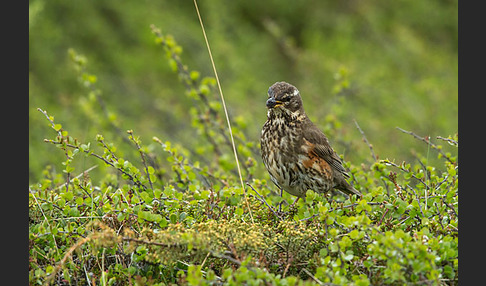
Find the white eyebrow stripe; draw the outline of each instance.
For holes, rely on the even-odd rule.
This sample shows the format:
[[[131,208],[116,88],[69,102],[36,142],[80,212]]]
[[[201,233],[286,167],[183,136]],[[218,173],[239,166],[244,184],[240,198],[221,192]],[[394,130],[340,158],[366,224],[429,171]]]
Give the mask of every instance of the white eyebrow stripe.
[[[299,94],[299,90],[295,89],[293,93],[294,97],[295,96]]]

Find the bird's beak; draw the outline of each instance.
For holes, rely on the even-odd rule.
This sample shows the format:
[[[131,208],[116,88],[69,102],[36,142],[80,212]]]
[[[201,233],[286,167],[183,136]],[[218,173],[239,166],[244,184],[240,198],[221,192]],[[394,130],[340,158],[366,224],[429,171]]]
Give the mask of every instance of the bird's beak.
[[[269,98],[266,102],[267,109],[268,108],[274,108],[279,106],[283,103],[281,101],[277,101],[273,98]]]

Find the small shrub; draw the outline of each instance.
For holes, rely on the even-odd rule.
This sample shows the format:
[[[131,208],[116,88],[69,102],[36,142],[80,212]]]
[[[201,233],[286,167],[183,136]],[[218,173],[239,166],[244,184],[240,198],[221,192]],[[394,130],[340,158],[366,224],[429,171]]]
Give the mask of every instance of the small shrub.
[[[152,27],[157,43],[162,45],[168,60],[186,89],[186,95],[194,100],[194,107],[189,113],[193,126],[202,140],[198,150],[187,150],[178,144],[155,137],[148,145],[132,130],[123,133],[115,121],[108,120],[110,128],[132,147],[133,154],[122,154],[114,143],[99,135],[92,142],[80,142],[46,111],[39,109],[55,133],[55,138],[44,140],[59,149],[65,155],[63,174],[55,174],[49,166],[44,171],[42,180],[30,186],[29,199],[29,279],[32,284],[166,285],[170,284],[215,285],[309,285],[313,284],[362,285],[403,284],[426,285],[456,285],[458,281],[458,165],[456,156],[442,152],[440,145],[411,132],[406,132],[428,145],[431,153],[424,157],[417,155],[417,163],[396,163],[392,160],[377,160],[375,156],[372,164],[356,166],[347,162],[353,184],[365,196],[338,199],[310,191],[292,210],[285,202],[293,200],[286,192],[281,198],[270,185],[267,173],[256,173],[257,143],[247,141],[244,119],[234,119],[234,133],[248,188],[241,190],[218,102],[214,96],[214,78],[202,78],[198,71],[189,71],[180,58],[182,50],[173,38]],[[73,165],[82,156],[92,158],[104,167],[101,180],[93,181],[89,174],[98,167],[80,170]],[[87,74],[84,58],[71,50],[71,57],[83,67],[81,76],[90,88],[96,81],[96,76]],[[427,159],[436,150],[443,165],[431,166]],[[455,136],[437,139],[457,146],[459,139]],[[106,120],[111,116],[107,113],[100,115]]]

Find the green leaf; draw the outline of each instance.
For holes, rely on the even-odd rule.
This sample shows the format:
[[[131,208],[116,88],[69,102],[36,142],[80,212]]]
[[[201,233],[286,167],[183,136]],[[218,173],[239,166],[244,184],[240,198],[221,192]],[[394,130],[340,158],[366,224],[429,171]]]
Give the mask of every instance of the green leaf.
[[[86,144],[81,144],[80,146],[80,150],[83,152],[89,151],[90,143]]]
[[[149,167],[146,169],[148,169],[148,173],[150,174],[154,174],[155,173],[155,169],[151,166],[147,166]]]
[[[331,252],[337,252],[339,249],[339,247],[337,243],[332,243],[331,245],[330,243],[330,248]]]
[[[98,78],[94,75],[89,75],[88,74],[87,79],[90,83],[96,83],[97,79]]]
[[[75,168],[67,164],[64,170],[62,171],[66,173],[70,173],[74,171],[75,169]]]
[[[353,230],[349,233],[349,237],[354,240],[359,238],[359,231],[355,229]]]
[[[62,195],[66,200],[67,201],[69,201],[73,199],[74,195],[70,190],[69,192],[67,192]]]
[[[120,223],[121,222],[125,219],[126,219],[127,215],[125,213],[121,212],[117,215],[117,219]]]
[[[146,203],[150,203],[152,200],[152,199],[149,194],[150,193],[148,193],[144,191],[145,192],[141,192],[140,194],[142,198]]]
[[[174,224],[178,222],[178,217],[176,213],[171,213],[169,218],[171,223]]]
[[[82,197],[77,197],[75,201],[77,204],[77,205],[81,205],[85,202],[84,201]]]
[[[195,81],[199,78],[200,74],[198,71],[192,71],[191,70],[190,75],[191,80]]]
[[[346,261],[349,261],[353,259],[354,257],[354,255],[352,254],[347,254],[342,258]]]
[[[163,228],[167,226],[168,224],[168,223],[167,219],[161,216],[161,218],[158,222],[161,228]]]

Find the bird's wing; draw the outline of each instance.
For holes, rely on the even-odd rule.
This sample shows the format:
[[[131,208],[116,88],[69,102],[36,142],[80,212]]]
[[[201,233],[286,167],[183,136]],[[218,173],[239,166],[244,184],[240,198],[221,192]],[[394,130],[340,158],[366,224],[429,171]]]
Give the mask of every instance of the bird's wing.
[[[303,136],[305,140],[314,145],[312,149],[315,154],[326,161],[333,169],[339,172],[348,177],[348,175],[342,164],[342,162],[340,158],[330,145],[327,138],[323,132],[318,129],[315,125],[311,124],[311,126],[304,128],[304,132]]]

